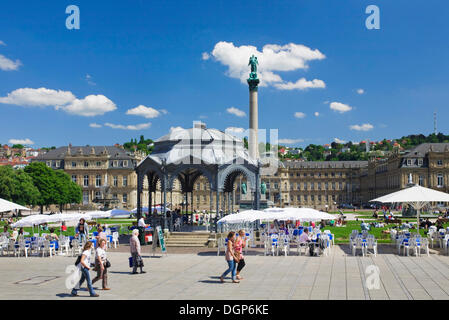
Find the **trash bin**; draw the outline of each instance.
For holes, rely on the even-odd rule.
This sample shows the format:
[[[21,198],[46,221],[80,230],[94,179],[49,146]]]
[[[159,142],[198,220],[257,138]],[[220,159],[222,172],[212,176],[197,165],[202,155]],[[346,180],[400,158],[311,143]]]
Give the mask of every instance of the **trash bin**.
[[[140,245],[144,245],[146,244],[145,239],[145,227],[138,227],[139,233],[139,239]]]

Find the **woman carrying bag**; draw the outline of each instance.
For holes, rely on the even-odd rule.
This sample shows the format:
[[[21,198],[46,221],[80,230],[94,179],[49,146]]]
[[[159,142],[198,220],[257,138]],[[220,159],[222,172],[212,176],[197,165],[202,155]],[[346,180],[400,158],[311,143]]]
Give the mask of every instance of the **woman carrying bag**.
[[[110,267],[110,263],[107,259],[106,252],[106,242],[107,241],[100,237],[99,241],[98,246],[96,250],[95,269],[97,272],[97,276],[92,280],[92,284],[94,283],[100,279],[102,279],[102,289],[105,290],[110,290],[107,285],[107,281],[108,277],[107,269]]]

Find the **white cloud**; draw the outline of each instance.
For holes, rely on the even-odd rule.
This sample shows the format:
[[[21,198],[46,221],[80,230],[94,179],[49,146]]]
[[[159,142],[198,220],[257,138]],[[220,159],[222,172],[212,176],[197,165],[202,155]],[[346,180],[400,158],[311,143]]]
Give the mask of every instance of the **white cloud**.
[[[6,46],[6,43],[0,40],[0,45],[5,46]]]
[[[102,115],[106,113],[117,109],[116,105],[109,99],[103,95],[89,95],[82,99],[77,99],[74,94],[69,91],[56,90],[44,88],[37,88],[39,89],[25,88],[17,89],[11,92],[5,97],[0,97],[0,103],[29,107],[45,107],[52,106],[57,110],[62,110],[68,113],[83,116],[91,116]]]
[[[365,93],[364,89],[360,88],[361,89],[357,89],[357,93],[361,95]]]
[[[33,145],[34,143],[33,141],[27,138],[25,139],[11,139],[8,141],[9,143],[15,145],[13,144],[29,145]]]
[[[9,59],[2,55],[0,55],[0,70],[7,71],[13,71],[18,69],[22,64],[19,60],[14,61]]]
[[[151,107],[147,107],[143,105],[139,105],[138,107],[131,109],[127,110],[126,114],[128,115],[132,115],[141,116],[148,119],[159,117],[161,114],[161,112]],[[168,112],[165,110],[162,113],[166,114]]]
[[[100,128],[103,126],[101,124],[93,123],[89,124],[89,127],[94,128]]]
[[[175,126],[177,127],[170,127],[170,133],[172,133],[174,131],[181,130],[185,130],[185,129],[179,126]]]
[[[373,129],[374,127],[374,126],[368,123],[364,123],[366,124],[358,125],[351,125],[350,128],[351,130],[362,131],[369,131]]]
[[[209,118],[205,115],[200,115],[199,118],[202,119],[206,119]]]
[[[330,109],[331,109],[340,113],[348,112],[348,111],[352,110],[352,107],[348,105],[338,102],[333,102],[331,103],[330,104]]]
[[[339,139],[340,138],[334,138],[334,142],[338,143],[339,144],[343,144],[347,143],[347,141]]]
[[[315,112],[314,114],[317,118],[320,114],[319,112]]]
[[[116,105],[109,99],[103,95],[89,95],[82,99],[77,99],[73,100],[70,104],[63,106],[57,106],[56,109],[62,109],[68,113],[76,115],[91,117],[92,116],[103,115],[107,112],[113,111],[117,109]]]
[[[279,138],[278,143],[285,144],[292,144],[301,142],[305,142],[304,141],[303,139],[280,139]]]
[[[260,86],[274,86],[280,89],[288,90],[295,89],[299,89],[305,86],[314,87],[322,87],[325,83],[316,79],[310,82],[303,79],[298,80],[296,83],[284,82],[280,75],[274,72],[283,71],[292,71],[309,68],[307,62],[315,60],[321,60],[326,57],[318,49],[313,50],[303,45],[291,43],[282,46],[274,44],[266,44],[260,52],[255,46],[245,45],[237,47],[231,42],[220,41],[216,44],[211,54],[214,58],[222,64],[228,67],[227,74],[229,77],[238,79],[245,84],[250,71],[248,64],[249,58],[254,54],[258,59],[258,75],[260,79]]]
[[[123,125],[119,124],[105,123],[104,125],[111,128],[115,129],[130,130],[141,130],[149,128],[151,125],[151,123],[145,123],[134,125]]]
[[[306,80],[305,78],[301,78],[294,83],[290,82],[280,83],[275,83],[274,86],[279,89],[282,90],[292,90],[296,89],[301,90],[305,90],[311,88],[324,88],[326,87],[325,83],[321,80],[315,79],[311,81]]]
[[[303,118],[307,115],[306,114],[302,112],[295,112],[294,117],[302,119]]]
[[[16,105],[24,106],[37,107],[55,106],[68,104],[77,98],[69,91],[55,90],[44,88],[33,89],[31,88],[20,88],[22,89],[17,89],[8,94],[6,97],[0,97],[0,103]]]
[[[225,132],[227,133],[234,134],[238,134],[246,132],[244,128],[236,127],[229,127],[225,129]]]
[[[91,76],[88,74],[86,74],[86,77],[85,77],[88,84],[92,86],[94,86],[97,84],[92,80],[92,76]]]
[[[243,111],[239,109],[234,107],[231,107],[226,109],[227,112],[234,115],[238,117],[245,117],[246,115],[247,114]]]
[[[210,58],[210,57],[209,53],[205,52],[203,52],[202,55],[202,59],[205,60],[209,60]]]

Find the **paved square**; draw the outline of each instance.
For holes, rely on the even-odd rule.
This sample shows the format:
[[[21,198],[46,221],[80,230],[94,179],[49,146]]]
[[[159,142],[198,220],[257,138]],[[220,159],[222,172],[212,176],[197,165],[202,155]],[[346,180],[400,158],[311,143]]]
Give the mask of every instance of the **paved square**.
[[[152,257],[148,247],[144,248],[144,258],[146,274],[131,275],[128,260],[129,254],[124,252],[108,252],[112,266],[109,277],[110,291],[97,290],[101,298],[89,298],[86,290],[80,290],[80,297],[72,298],[65,286],[67,275],[64,270],[75,261],[74,257],[59,256],[51,258],[32,257],[26,258],[0,257],[0,299],[189,299],[261,299],[265,300],[304,299],[363,299],[367,300],[388,299],[449,299],[449,257],[435,254],[419,257],[401,257],[385,247],[377,257],[371,256],[365,257],[348,255],[348,248],[343,245],[334,247],[329,256],[317,257],[291,255],[287,257],[264,256],[260,254],[246,256],[247,265],[242,273],[244,280],[239,284],[232,284],[228,278],[224,284],[219,282],[219,276],[227,268],[223,255],[217,256],[215,251],[186,254],[172,254],[162,257]],[[367,268],[373,265],[378,268],[380,275],[378,289],[370,289],[370,273]]]

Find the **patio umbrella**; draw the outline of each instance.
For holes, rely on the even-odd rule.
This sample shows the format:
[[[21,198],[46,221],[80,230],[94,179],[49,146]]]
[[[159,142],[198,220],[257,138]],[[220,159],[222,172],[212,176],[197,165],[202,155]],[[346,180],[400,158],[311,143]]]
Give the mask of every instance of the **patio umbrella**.
[[[94,211],[86,212],[86,215],[88,215],[93,219],[110,218],[111,216],[111,211],[113,210],[108,210],[110,211]]]
[[[113,209],[106,212],[109,214],[109,217],[124,217],[128,218],[130,216],[130,212],[126,210],[120,209]]]
[[[31,209],[25,207],[15,203],[5,200],[0,198],[0,212],[5,212],[15,210],[26,210],[30,211]]]
[[[257,210],[247,210],[234,214],[230,214],[222,218],[217,222],[220,223],[238,223],[253,222],[257,220],[260,220],[267,216],[265,212]]]
[[[335,219],[334,216],[327,213],[310,208],[297,208],[289,207],[287,208],[269,208],[264,210],[265,213],[269,213],[268,220],[295,220],[303,222],[308,221],[308,222],[312,221],[329,220]]]
[[[393,193],[371,200],[369,202],[394,203],[405,203],[410,205],[417,211],[418,233],[419,231],[419,221],[420,211],[427,205],[433,202],[449,202],[449,194],[444,192],[439,191],[417,185],[414,185],[409,187]]]

